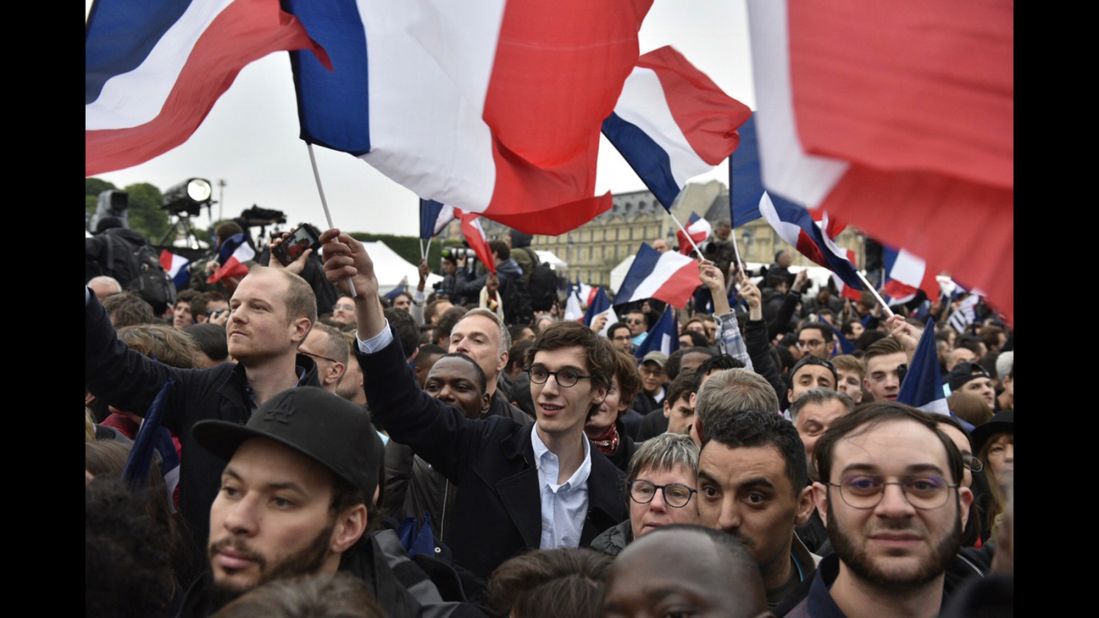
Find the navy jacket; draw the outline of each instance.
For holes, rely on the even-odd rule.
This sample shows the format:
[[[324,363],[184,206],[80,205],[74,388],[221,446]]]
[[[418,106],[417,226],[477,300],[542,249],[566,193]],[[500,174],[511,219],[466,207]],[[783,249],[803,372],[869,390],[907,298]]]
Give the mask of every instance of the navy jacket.
[[[465,418],[461,411],[427,395],[418,388],[397,338],[378,353],[358,355],[363,370],[365,391],[373,412],[382,420],[392,439],[413,448],[414,452],[459,486],[452,531],[447,534],[455,562],[484,579],[504,561],[528,549],[538,549],[541,537],[541,513],[539,479],[531,440],[531,425],[496,416],[473,420]],[[628,517],[624,474],[596,449],[591,448],[591,471],[588,481],[588,511],[580,544],[585,547],[601,532]]]

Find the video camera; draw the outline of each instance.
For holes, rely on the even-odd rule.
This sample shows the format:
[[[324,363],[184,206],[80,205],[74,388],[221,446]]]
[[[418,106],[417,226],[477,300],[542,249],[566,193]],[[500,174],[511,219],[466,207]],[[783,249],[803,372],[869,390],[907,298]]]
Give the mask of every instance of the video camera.
[[[472,249],[465,247],[448,247],[441,250],[441,257],[455,262],[460,258],[464,257],[468,259],[476,259],[476,254]]]
[[[275,224],[285,224],[287,220],[284,212],[278,210],[262,208],[254,204],[252,207],[243,211],[238,219],[245,227],[263,227]]]

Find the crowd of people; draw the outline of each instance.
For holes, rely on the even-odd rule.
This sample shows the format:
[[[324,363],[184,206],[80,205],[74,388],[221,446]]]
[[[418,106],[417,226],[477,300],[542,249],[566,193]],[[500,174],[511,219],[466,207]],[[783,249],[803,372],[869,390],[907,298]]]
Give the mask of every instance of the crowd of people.
[[[1013,330],[984,305],[962,333],[949,326],[950,298],[928,299],[921,309],[937,317],[934,334],[948,413],[923,411],[896,401],[927,323],[901,305],[889,319],[870,293],[854,302],[792,270],[788,251],[761,274],[740,272],[728,249],[730,227],[725,222],[697,260],[701,287],[679,315],[678,350],[634,354],[666,308],[655,299],[615,307],[618,321],[563,319],[564,294],[546,285],[529,237],[516,233],[490,243],[496,274],[484,272],[462,251],[444,252],[441,285],[427,289],[428,263],[421,262],[418,286],[382,296],[370,256],[357,239],[333,229],[289,265],[269,256],[288,235],[275,236],[244,275],[207,285],[203,276],[158,310],[109,275],[89,277],[85,296],[86,434],[86,611],[88,616],[740,616],[999,615],[1013,606]],[[235,222],[217,228],[220,242],[242,231]]]

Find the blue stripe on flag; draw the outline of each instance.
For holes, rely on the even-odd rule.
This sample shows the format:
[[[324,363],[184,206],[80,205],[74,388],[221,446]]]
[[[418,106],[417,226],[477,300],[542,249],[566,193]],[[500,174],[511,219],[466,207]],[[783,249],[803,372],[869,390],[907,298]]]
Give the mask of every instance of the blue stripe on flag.
[[[131,452],[122,472],[122,478],[134,489],[144,488],[147,482],[149,469],[152,461],[152,456],[159,438],[159,432],[163,405],[169,391],[174,382],[172,378],[168,378],[155,397],[146,414],[139,430],[135,438]]]
[[[914,353],[907,373],[898,393],[897,402],[906,404],[930,411],[945,411],[945,400],[935,338],[934,320],[929,318],[922,336]],[[938,410],[932,410],[929,404],[942,400]]]
[[[603,121],[602,132],[623,156],[662,205],[669,211],[675,199],[681,191],[672,173],[669,156],[660,146],[641,129],[613,113]]]
[[[427,200],[420,198],[420,238],[425,240],[432,238],[435,234],[434,230],[436,222],[444,206],[443,204],[434,200]]]
[[[97,0],[93,5],[88,21],[85,48],[85,105],[94,102],[100,95],[105,83],[113,77],[133,70],[143,63],[151,51],[168,30],[178,21],[190,4],[190,0],[165,0],[154,2],[142,0]]]
[[[594,317],[606,311],[611,305],[609,300],[603,288],[599,286],[595,295],[587,309],[584,316],[584,324],[590,327]]]
[[[729,165],[730,182],[731,220],[735,227],[761,217],[758,206],[763,190],[758,143],[753,114],[749,120],[739,127],[740,141],[738,148],[731,156]],[[773,193],[772,200],[776,200]]]
[[[369,125],[367,43],[363,22],[355,2],[348,0],[332,2],[317,2],[310,0],[285,0],[283,9],[299,18],[310,36],[326,50],[335,70],[328,71],[311,52],[290,51],[291,63],[297,95],[302,140],[358,156],[371,151]],[[359,102],[353,106],[346,105],[348,101]]]
[[[629,302],[634,292],[644,279],[653,272],[661,254],[650,246],[643,242],[628,272],[626,277],[615,296],[615,305]]]

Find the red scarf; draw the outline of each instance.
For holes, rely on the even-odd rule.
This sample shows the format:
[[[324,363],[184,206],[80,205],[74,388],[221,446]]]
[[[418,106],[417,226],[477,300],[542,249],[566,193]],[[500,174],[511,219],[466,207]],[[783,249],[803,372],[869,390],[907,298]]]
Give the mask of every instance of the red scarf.
[[[589,436],[589,440],[605,455],[609,456],[615,452],[619,445],[620,437],[615,423],[610,425],[602,434],[594,437]]]

